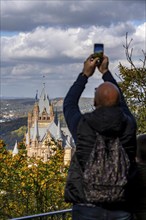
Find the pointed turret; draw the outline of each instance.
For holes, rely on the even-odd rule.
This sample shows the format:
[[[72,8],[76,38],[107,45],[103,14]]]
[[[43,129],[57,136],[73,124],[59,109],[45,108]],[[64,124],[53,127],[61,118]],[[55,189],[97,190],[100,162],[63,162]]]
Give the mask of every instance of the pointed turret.
[[[35,102],[38,102],[38,90],[36,91]]]
[[[60,125],[60,121],[58,121],[57,132],[57,140],[59,141],[63,141],[61,131]]]
[[[45,111],[49,114],[47,115],[50,115],[50,101],[48,95],[46,94],[45,87],[45,83],[42,91],[41,94],[39,101],[39,105],[40,115],[44,110],[45,109],[47,110]]]
[[[13,151],[12,152],[12,153],[14,157],[17,153],[18,155],[18,147],[17,140],[16,140]]]

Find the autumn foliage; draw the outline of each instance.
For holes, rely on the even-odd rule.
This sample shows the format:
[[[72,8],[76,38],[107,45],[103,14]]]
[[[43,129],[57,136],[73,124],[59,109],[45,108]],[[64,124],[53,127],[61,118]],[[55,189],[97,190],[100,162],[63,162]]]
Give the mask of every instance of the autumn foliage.
[[[4,142],[0,140],[0,197],[0,219],[6,219],[23,216],[52,211],[64,209],[69,207],[64,201],[64,197],[63,197],[67,171],[68,167],[65,167],[63,161],[63,149],[60,147],[54,147],[54,154],[49,161],[45,163],[40,159],[31,158],[27,158],[25,150],[21,150],[17,155],[13,156],[12,153],[6,150]]]
[[[129,107],[136,119],[137,123],[137,129],[138,127],[137,134],[139,134],[146,133],[146,53],[142,49],[143,59],[139,59],[139,67],[138,65],[137,67],[132,58],[133,52],[133,48],[130,48],[130,45],[133,39],[132,38],[129,42],[128,39],[128,35],[126,35],[126,42],[124,46],[127,60],[129,63],[131,67],[130,68],[125,66],[120,63],[119,68],[121,81],[120,86],[123,92]]]

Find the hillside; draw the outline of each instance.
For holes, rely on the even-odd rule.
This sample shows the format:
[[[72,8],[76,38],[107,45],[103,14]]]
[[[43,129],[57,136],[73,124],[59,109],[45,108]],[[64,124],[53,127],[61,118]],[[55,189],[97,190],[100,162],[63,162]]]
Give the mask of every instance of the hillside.
[[[28,112],[32,110],[35,101],[34,99],[30,99],[24,98],[26,99],[9,99],[1,100],[1,106],[0,121],[1,119],[0,128],[0,138],[4,140],[6,144],[8,149],[13,149],[14,146],[16,141],[19,142],[23,140],[25,132],[26,132],[27,128],[27,118]],[[59,119],[61,123],[61,127],[66,127],[66,125],[63,114],[62,109],[63,102],[63,98],[57,98],[50,101],[53,103],[54,108],[54,112],[57,112],[58,118]],[[93,99],[89,98],[81,98],[79,103],[81,111],[84,112],[90,111],[92,108]]]
[[[24,134],[26,130],[27,122],[27,117],[23,117],[23,118],[14,119],[14,120],[6,122],[0,123],[0,139],[4,140],[6,144],[8,150],[9,149],[13,149],[13,148],[17,139],[18,143],[19,142],[23,140]]]

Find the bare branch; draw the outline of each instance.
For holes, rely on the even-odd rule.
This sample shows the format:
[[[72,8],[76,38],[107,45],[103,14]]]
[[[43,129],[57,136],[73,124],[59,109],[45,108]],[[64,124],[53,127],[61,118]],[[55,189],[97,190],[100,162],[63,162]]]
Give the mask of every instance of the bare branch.
[[[132,60],[133,47],[130,51],[130,45],[133,40],[132,38],[128,43],[128,31],[126,34],[126,43],[123,47],[125,48],[125,52],[127,60],[131,65],[131,68],[132,66],[135,70],[136,68]]]
[[[133,67],[138,74],[139,70],[135,65],[133,62],[132,58],[133,52],[133,48],[130,49],[131,42],[133,41],[132,37],[128,43],[128,32],[126,32],[126,41],[125,45],[122,46],[125,48],[125,52],[127,60],[131,65],[131,69]],[[145,53],[143,49],[142,51],[143,55],[144,55],[144,59],[140,59],[141,63],[142,61],[142,66],[141,71],[145,71],[146,59],[146,51]]]

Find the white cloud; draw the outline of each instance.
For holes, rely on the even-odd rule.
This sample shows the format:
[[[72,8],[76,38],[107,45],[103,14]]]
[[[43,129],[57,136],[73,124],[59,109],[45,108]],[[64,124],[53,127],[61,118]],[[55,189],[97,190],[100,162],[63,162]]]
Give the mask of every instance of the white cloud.
[[[132,5],[129,1],[99,1],[86,1],[70,1],[69,5],[67,1],[42,1],[27,1],[13,1],[2,1],[2,30],[6,30],[10,31],[17,30],[17,34],[12,32],[6,35],[3,34],[1,38],[1,61],[2,65],[1,69],[2,79],[2,94],[17,94],[17,86],[21,84],[22,92],[18,95],[22,96],[23,92],[27,90],[27,94],[32,94],[31,88],[36,90],[39,86],[43,75],[45,74],[49,89],[56,85],[56,91],[51,95],[64,96],[66,91],[82,69],[84,60],[93,52],[93,43],[104,43],[105,47],[105,53],[110,57],[110,69],[115,73],[118,69],[119,62],[127,63],[123,46],[125,43],[126,32],[128,32],[128,38],[133,40],[131,45],[134,49],[133,54],[133,58],[137,65],[142,57],[141,49],[145,49],[145,30],[144,15],[143,11],[144,1],[138,2],[134,0]],[[97,74],[89,81],[93,87],[95,79],[101,79],[101,74]],[[86,95],[90,95],[90,86],[88,86]],[[137,9],[137,13],[132,12]],[[141,14],[138,13],[141,9]],[[30,89],[27,88],[29,84]],[[14,89],[15,82],[16,88]]]
[[[136,1],[138,0],[125,0],[127,1],[120,0],[116,0],[107,1],[109,0],[100,1],[102,0],[78,1],[54,1],[52,0],[46,1],[24,0],[19,1],[13,0],[9,1],[1,0],[1,22],[2,30],[13,31],[28,31],[42,25],[49,26],[57,26],[66,27],[70,26],[74,27],[81,26],[100,25],[107,26],[121,22],[131,21],[135,20],[143,22],[145,19],[145,0]]]

